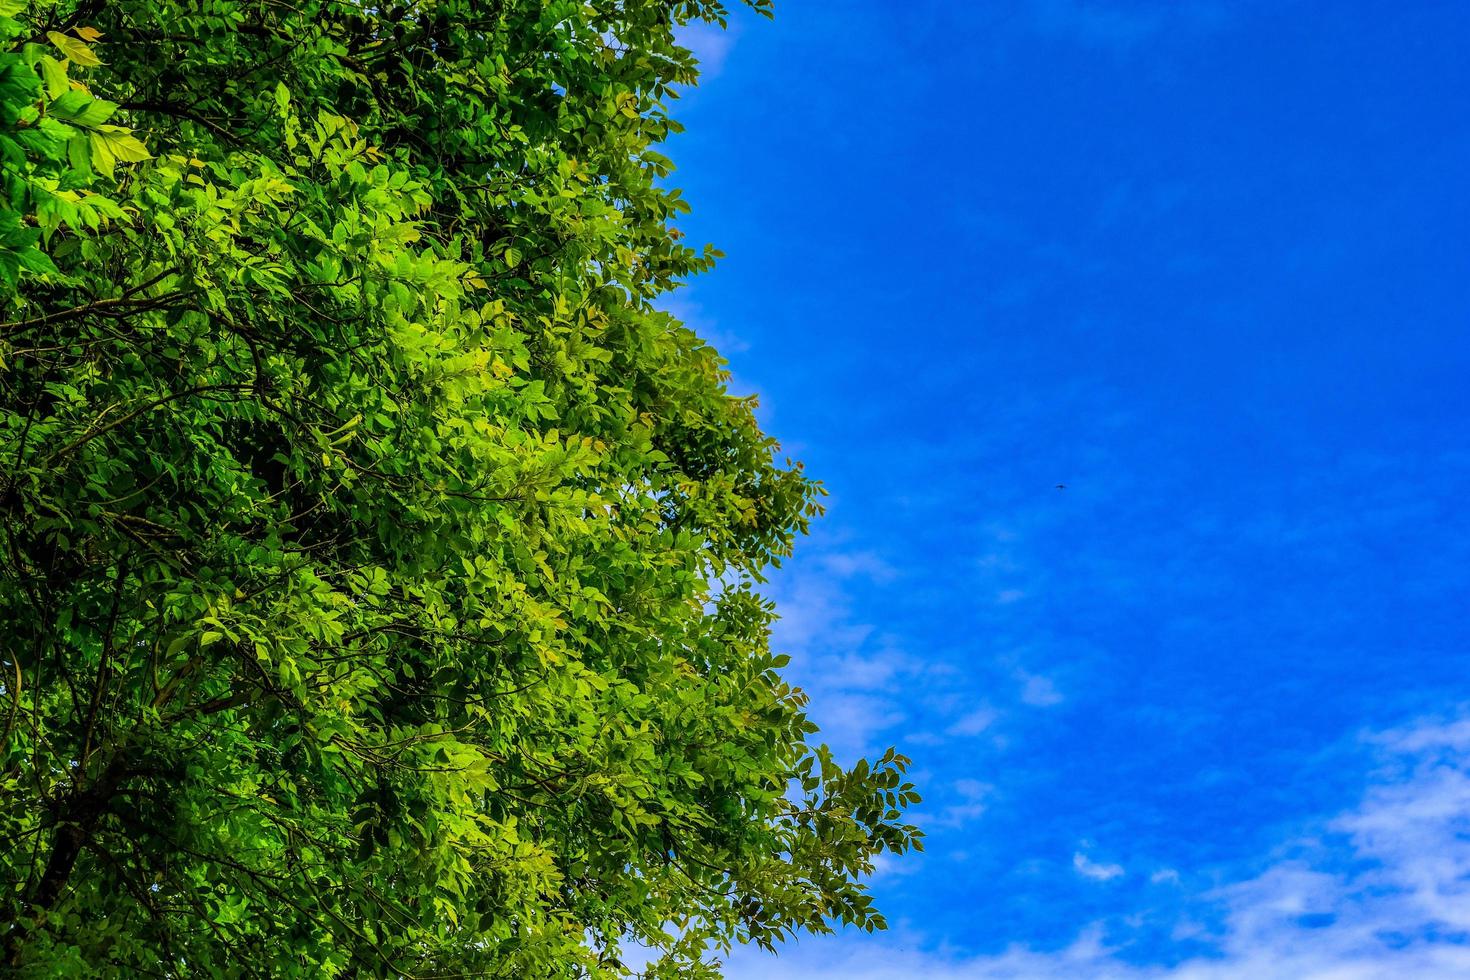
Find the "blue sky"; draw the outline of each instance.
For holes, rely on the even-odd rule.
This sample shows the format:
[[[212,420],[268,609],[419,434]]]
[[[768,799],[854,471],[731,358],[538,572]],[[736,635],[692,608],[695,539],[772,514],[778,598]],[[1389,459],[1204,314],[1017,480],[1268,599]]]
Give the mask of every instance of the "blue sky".
[[[1470,975],[1470,581],[1470,192],[1469,5],[1456,2],[1250,3],[1005,0],[995,3],[792,0],[772,22],[737,15],[729,34],[691,33],[709,77],[677,107],[688,131],[671,145],[693,213],[681,227],[729,256],[670,303],[729,358],[738,391],[759,393],[763,422],[831,491],[829,514],[771,586],[785,616],[775,635],[830,742],[848,759],[896,744],[915,759],[927,853],[883,867],[872,885],[894,928],[887,934],[805,940],[779,957],[737,953],[732,977],[1442,977]]]

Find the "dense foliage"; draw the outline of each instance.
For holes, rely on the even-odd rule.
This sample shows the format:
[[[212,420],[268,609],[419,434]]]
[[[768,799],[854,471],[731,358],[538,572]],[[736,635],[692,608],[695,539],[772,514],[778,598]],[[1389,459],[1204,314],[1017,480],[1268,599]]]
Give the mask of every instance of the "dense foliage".
[[[729,396],[718,355],[652,301],[716,257],[686,245],[672,223],[684,207],[654,146],[676,128],[665,107],[697,72],[674,27],[726,15],[716,0],[0,0],[0,712],[0,971],[22,976],[620,976],[650,958],[649,975],[707,976],[730,943],[774,944],[797,930],[882,926],[860,882],[878,852],[915,845],[901,755],[843,770],[819,745],[767,642],[772,608],[753,590],[816,511],[814,483],[775,458],[746,401]]]

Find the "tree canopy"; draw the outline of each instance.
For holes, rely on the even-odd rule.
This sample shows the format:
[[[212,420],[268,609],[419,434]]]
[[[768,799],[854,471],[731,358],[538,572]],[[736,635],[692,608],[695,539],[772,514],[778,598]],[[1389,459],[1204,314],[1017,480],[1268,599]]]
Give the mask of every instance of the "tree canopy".
[[[884,925],[862,883],[877,854],[917,846],[902,755],[842,767],[821,744],[768,641],[774,610],[757,588],[818,511],[819,488],[758,429],[750,401],[728,394],[723,360],[655,301],[719,256],[686,243],[674,223],[685,207],[656,146],[678,128],[667,108],[698,71],[675,28],[727,16],[716,0],[0,0],[0,718],[0,972],[21,976],[708,976],[733,943],[775,944],[797,931]]]

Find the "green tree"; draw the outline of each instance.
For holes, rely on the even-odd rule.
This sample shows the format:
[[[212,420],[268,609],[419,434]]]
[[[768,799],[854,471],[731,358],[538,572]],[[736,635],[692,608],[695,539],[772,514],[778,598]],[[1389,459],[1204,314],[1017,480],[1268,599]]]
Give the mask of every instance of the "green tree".
[[[654,947],[653,976],[716,976],[720,951],[840,924],[883,926],[861,882],[878,853],[917,846],[902,755],[842,769],[821,745],[767,643],[773,609],[755,589],[816,512],[819,489],[757,427],[749,401],[728,395],[722,360],[653,300],[718,257],[685,244],[673,223],[685,207],[655,146],[677,127],[665,108],[698,73],[674,28],[727,15],[714,0],[0,0],[0,687],[0,971],[22,976],[621,976],[632,945]]]

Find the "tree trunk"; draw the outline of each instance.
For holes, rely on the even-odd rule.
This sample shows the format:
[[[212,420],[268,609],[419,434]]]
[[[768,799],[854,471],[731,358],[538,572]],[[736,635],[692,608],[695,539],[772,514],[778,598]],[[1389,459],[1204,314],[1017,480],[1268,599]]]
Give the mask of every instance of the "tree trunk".
[[[0,964],[14,967],[18,962],[36,913],[51,910],[62,897],[81,850],[92,838],[100,820],[126,775],[124,756],[119,753],[88,787],[72,790],[57,815],[55,835],[44,872],[25,903],[25,911],[11,923],[0,943]]]

